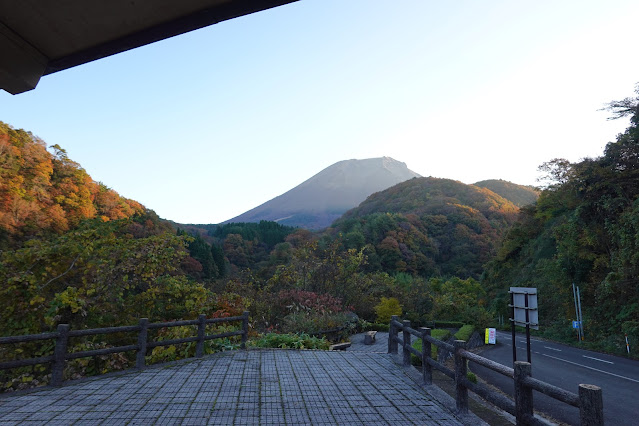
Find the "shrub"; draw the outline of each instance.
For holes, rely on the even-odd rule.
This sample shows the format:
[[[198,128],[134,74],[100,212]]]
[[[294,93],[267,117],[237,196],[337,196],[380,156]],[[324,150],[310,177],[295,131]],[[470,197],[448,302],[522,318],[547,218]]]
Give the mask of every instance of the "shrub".
[[[385,323],[372,323],[369,329],[370,330],[387,332],[389,331],[390,325],[389,323],[383,324]]]
[[[380,303],[375,306],[375,311],[377,315],[377,321],[383,323],[390,323],[391,316],[395,315],[400,316],[402,315],[402,308],[397,298],[392,297],[390,298],[382,297]]]
[[[475,327],[473,325],[467,324],[466,324],[457,331],[454,336],[457,340],[463,340],[467,342],[475,331]]]
[[[190,358],[195,357],[197,342],[189,342],[175,345],[160,346],[154,347],[150,354],[146,356],[147,365],[164,362],[168,362],[186,358]],[[157,341],[179,339],[193,337],[196,331],[192,326],[179,326],[177,327],[163,328],[159,329],[155,332],[150,333],[150,340]],[[205,341],[203,347],[204,354],[210,354],[221,351],[239,349],[241,340],[237,337],[230,338],[214,339]],[[237,327],[230,325],[219,325],[212,327],[208,325],[206,334],[217,334],[232,331],[236,331]]]
[[[426,326],[433,328],[437,327],[442,328],[461,328],[464,324],[463,322],[457,321],[435,320],[431,321],[427,321]]]
[[[305,333],[295,334],[288,334],[268,333],[259,338],[260,339],[250,341],[248,345],[261,348],[277,348],[300,349],[320,349],[325,350],[329,349],[329,342],[323,338],[313,337]]]
[[[288,333],[306,333],[311,334],[334,329],[344,327],[348,321],[346,314],[340,313],[319,313],[312,311],[308,312],[295,312],[283,317],[281,327],[283,332]]]
[[[337,313],[342,312],[346,309],[343,305],[342,299],[334,297],[329,294],[320,294],[313,292],[294,289],[295,290],[283,290],[278,293],[278,301],[280,305],[285,307],[290,312],[312,310],[321,313]]]

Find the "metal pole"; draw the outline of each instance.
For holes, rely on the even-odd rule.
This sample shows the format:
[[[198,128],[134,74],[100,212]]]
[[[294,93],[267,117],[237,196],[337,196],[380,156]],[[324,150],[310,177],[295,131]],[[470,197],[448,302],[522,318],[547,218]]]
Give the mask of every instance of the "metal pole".
[[[580,298],[580,290],[578,286],[577,288],[577,300],[579,311],[579,325],[581,333],[581,340],[585,339],[583,324],[582,312]]]
[[[580,321],[578,308],[577,303],[577,299],[575,285],[573,282],[572,286],[574,303],[575,306],[576,318],[578,322]],[[577,329],[578,337],[578,341],[581,341],[581,332],[580,325]]]
[[[512,336],[513,358],[513,365],[517,360],[516,348],[515,321],[515,314],[514,299],[514,295],[511,291],[510,293],[511,303],[511,309],[512,315],[511,322]]]
[[[527,361],[530,365],[531,363],[531,354],[530,333],[530,323],[528,306],[528,293],[527,293],[523,296],[525,296],[525,305],[526,325],[526,329],[527,351]]]

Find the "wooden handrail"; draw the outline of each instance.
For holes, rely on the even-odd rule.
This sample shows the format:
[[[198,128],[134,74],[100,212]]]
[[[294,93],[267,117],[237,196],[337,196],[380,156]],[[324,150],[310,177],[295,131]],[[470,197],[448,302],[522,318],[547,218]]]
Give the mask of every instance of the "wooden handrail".
[[[516,361],[514,369],[480,356],[466,350],[464,341],[456,340],[454,346],[431,337],[431,328],[412,329],[408,320],[400,321],[396,315],[390,320],[388,353],[398,354],[398,346],[402,346],[403,364],[413,354],[422,360],[424,385],[432,385],[432,367],[436,368],[455,380],[456,390],[456,407],[459,414],[465,414],[468,410],[468,402],[467,391],[470,390],[502,409],[514,415],[518,424],[544,424],[541,420],[534,416],[532,391],[535,390],[562,402],[579,408],[581,425],[603,425],[603,405],[601,388],[593,385],[579,385],[579,395],[531,377],[530,363]],[[482,384],[470,382],[466,377],[466,361],[472,361],[514,380],[515,390],[515,397],[514,401]],[[431,343],[455,354],[455,372],[430,357]],[[411,335],[423,340],[421,352],[411,346]],[[403,336],[399,337],[400,330]]]
[[[63,381],[63,373],[67,360],[132,351],[137,351],[136,368],[145,368],[145,357],[147,350],[154,347],[171,345],[192,342],[197,342],[196,357],[203,357],[204,341],[236,336],[241,336],[240,348],[245,349],[248,335],[248,328],[249,312],[245,311],[241,316],[207,319],[204,315],[200,315],[197,320],[190,320],[156,323],[150,323],[144,318],[140,320],[138,325],[78,330],[70,330],[68,324],[59,324],[56,332],[17,336],[0,337],[0,344],[11,344],[45,340],[55,340],[54,354],[50,356],[0,362],[0,370],[50,363],[52,364],[52,374],[50,385],[59,387]],[[137,344],[68,353],[68,338],[75,337],[119,333],[126,333],[138,332]],[[178,339],[171,339],[148,342],[148,330],[190,325],[198,325],[197,336]],[[242,321],[241,330],[212,335],[206,335],[205,325]]]

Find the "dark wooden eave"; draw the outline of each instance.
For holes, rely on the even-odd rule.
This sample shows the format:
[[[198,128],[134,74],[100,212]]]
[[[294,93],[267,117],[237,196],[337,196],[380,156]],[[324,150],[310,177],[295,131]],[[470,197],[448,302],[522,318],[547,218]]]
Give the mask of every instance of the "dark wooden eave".
[[[0,88],[14,95],[35,88],[42,76],[63,70],[223,21],[293,2],[298,0],[60,0],[56,1],[40,0],[0,0]]]

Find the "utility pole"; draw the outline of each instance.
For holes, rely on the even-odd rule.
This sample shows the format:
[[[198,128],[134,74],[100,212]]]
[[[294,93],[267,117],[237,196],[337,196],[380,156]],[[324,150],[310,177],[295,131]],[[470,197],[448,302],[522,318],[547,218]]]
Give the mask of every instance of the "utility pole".
[[[578,286],[577,288],[577,300],[579,312],[579,326],[581,334],[581,340],[584,340],[585,337],[584,332],[583,321],[581,305],[580,298],[580,290]]]
[[[575,306],[576,318],[579,324],[579,327],[577,327],[578,337],[578,341],[581,341],[582,339],[580,320],[580,318],[577,299],[577,293],[574,282],[573,282],[572,286],[574,303]]]

